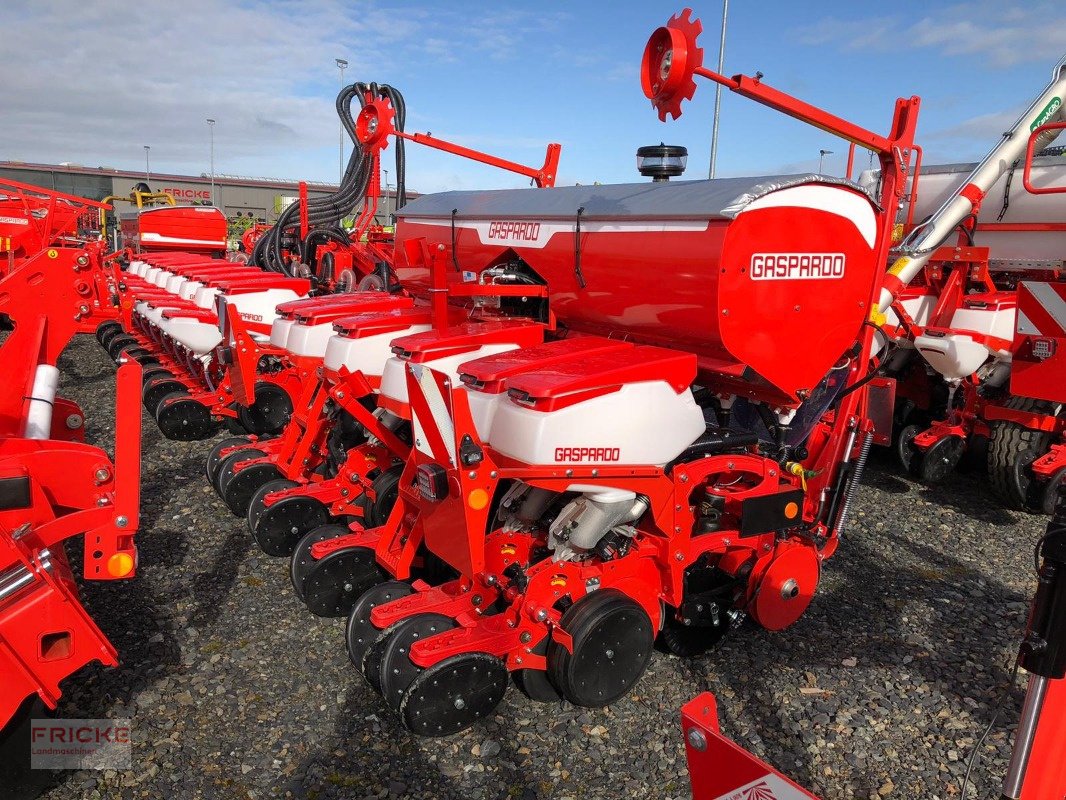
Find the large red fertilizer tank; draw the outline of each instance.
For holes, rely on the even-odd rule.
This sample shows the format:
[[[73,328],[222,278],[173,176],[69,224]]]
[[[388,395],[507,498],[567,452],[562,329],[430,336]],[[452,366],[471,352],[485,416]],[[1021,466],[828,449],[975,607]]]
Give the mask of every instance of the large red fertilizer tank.
[[[700,376],[739,394],[795,405],[805,399],[852,343],[869,311],[869,291],[877,264],[875,207],[872,199],[850,183],[809,175],[703,181],[567,187],[546,191],[452,192],[422,197],[398,212],[398,241],[423,238],[432,246],[453,246],[458,268],[520,259],[548,285],[551,309],[569,330],[682,349],[697,354]],[[405,285],[422,281],[426,273],[398,267]]]

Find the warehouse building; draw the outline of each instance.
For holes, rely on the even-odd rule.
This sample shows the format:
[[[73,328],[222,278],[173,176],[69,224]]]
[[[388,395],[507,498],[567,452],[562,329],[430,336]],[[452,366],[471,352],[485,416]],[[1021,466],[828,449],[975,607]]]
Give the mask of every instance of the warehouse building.
[[[209,175],[194,176],[138,171],[119,170],[108,167],[90,167],[68,163],[54,165],[0,160],[0,177],[94,200],[101,200],[110,196],[127,197],[137,184],[146,183],[153,192],[162,192],[173,196],[177,204],[215,204],[232,220],[250,217],[274,222],[281,210],[299,194],[299,182],[274,179],[215,175],[213,183]],[[336,184],[307,182],[309,196],[321,196],[336,191]],[[383,198],[377,214],[378,224],[386,224],[386,214],[395,208],[395,197],[392,191],[389,198]]]

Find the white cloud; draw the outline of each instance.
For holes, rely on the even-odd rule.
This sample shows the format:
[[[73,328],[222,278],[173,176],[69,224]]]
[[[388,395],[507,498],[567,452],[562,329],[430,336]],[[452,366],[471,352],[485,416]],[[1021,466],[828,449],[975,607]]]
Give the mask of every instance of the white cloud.
[[[136,168],[143,164],[143,145],[149,145],[153,171],[207,172],[209,159],[208,117],[215,118],[216,172],[333,181],[338,124],[333,102],[340,78],[333,58],[349,60],[344,80],[380,80],[384,72],[395,75],[400,64],[417,59],[420,70],[458,57],[500,61],[520,55],[520,32],[548,31],[568,20],[567,14],[517,10],[482,12],[473,26],[468,12],[457,6],[385,8],[364,0],[265,0],[237,4],[215,0],[127,3],[116,0],[59,0],[45,3],[8,0],[4,5],[4,47],[0,49],[0,106],[4,114],[0,159],[76,163]],[[304,174],[308,163],[318,164],[321,174]]]
[[[903,57],[913,49],[934,49],[951,56],[978,56],[993,68],[1023,63],[1056,61],[1066,50],[1066,29],[1056,23],[1062,11],[1057,5],[1045,2],[1028,3],[1017,8],[985,0],[981,2],[951,5],[936,10],[913,22],[900,17],[881,17],[858,20],[848,20],[830,17],[798,30],[798,40],[805,44],[819,46],[836,43],[843,50],[870,50],[895,53]]]

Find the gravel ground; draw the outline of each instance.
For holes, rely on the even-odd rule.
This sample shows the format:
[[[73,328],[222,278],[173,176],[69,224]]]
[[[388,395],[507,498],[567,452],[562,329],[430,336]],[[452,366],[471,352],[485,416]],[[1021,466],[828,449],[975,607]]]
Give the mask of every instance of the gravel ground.
[[[87,585],[83,592],[90,610],[122,654],[119,669],[87,668],[67,682],[58,713],[65,717],[131,717],[134,769],[128,772],[70,772],[51,775],[44,797],[568,798],[679,798],[690,794],[678,718],[681,705],[705,689],[717,693],[724,731],[824,798],[957,798],[967,758],[1001,702],[1005,708],[981,753],[971,797],[997,798],[1022,691],[1005,689],[1034,583],[1032,549],[1046,519],[1005,511],[995,505],[984,478],[957,475],[940,488],[923,487],[896,475],[887,459],[873,459],[858,500],[849,537],[825,569],[820,591],[806,617],[785,633],[771,634],[746,624],[709,656],[685,662],[658,652],[635,691],[609,710],[536,704],[512,688],[492,719],[450,740],[424,740],[409,736],[346,661],[341,621],[310,617],[291,593],[285,563],[262,555],[205,482],[201,462],[209,444],[166,442],[146,416],[139,576],[132,583]],[[113,430],[113,369],[93,339],[85,337],[64,358],[65,389],[88,410],[90,439],[109,448]]]

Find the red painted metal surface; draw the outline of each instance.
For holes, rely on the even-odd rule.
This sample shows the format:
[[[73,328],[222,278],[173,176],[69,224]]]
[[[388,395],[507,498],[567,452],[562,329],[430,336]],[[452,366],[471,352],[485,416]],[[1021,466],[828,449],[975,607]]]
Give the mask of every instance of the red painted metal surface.
[[[114,290],[113,260],[102,258],[102,246],[44,248],[0,280],[0,310],[15,326],[0,346],[0,372],[9,381],[0,397],[0,479],[8,488],[0,513],[0,727],[33,692],[54,709],[59,697],[61,681],[92,660],[115,666],[118,654],[79,602],[77,586],[64,552],[64,540],[83,534],[84,578],[95,580],[127,579],[137,572],[137,552],[134,540],[139,518],[140,436],[140,366],[129,362],[119,368],[115,464],[102,449],[81,443],[81,435],[64,429],[83,424],[78,406],[59,397],[52,403],[50,439],[29,414],[49,399],[33,397],[40,376],[48,377],[61,352],[75,334],[93,332],[100,323],[118,316],[110,300]]]
[[[816,796],[808,792],[773,767],[759,759],[723,735],[720,730],[716,700],[713,694],[705,692],[687,703],[682,707],[682,732],[685,739],[687,761],[694,800],[819,800]]]
[[[222,256],[227,248],[227,221],[221,209],[208,206],[154,206],[121,215],[120,222],[124,243],[139,252],[180,252]]]

